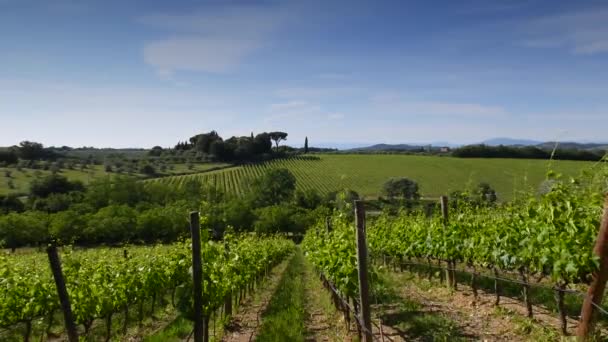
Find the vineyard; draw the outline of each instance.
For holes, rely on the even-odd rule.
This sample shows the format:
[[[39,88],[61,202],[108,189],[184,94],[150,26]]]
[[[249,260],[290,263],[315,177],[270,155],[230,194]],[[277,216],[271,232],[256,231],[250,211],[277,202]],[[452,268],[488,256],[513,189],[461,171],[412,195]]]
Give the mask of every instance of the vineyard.
[[[526,304],[528,317],[534,316],[530,289],[539,287],[555,294],[555,303],[542,302],[560,318],[562,333],[567,334],[567,317],[579,314],[592,273],[598,270],[599,258],[592,252],[598,233],[604,200],[603,193],[608,189],[606,168],[577,179],[566,179],[552,174],[552,190],[539,198],[530,197],[515,203],[503,205],[499,208],[473,208],[464,203],[453,203],[444,214],[427,215],[404,212],[396,216],[383,215],[370,219],[367,225],[367,244],[373,260],[381,261],[379,265],[368,270],[373,293],[378,271],[391,265],[400,270],[409,269],[445,278],[442,269],[446,270],[445,279],[449,287],[455,289],[457,285],[456,273],[465,275],[476,299],[483,280],[494,280],[493,291],[496,297],[495,305],[500,303],[501,287],[505,283],[516,284],[522,291],[514,295]],[[308,258],[335,289],[338,303],[347,316],[349,312],[345,307],[350,303],[356,312],[359,305],[359,286],[354,224],[346,215],[339,215],[326,222],[321,222],[305,236],[303,246]],[[565,298],[566,294],[572,294],[568,302]],[[608,317],[602,317],[605,323]]]
[[[100,248],[81,251],[64,248],[61,255],[66,286],[72,308],[73,318],[83,336],[87,336],[95,322],[100,321],[105,324],[107,340],[119,331],[126,332],[130,316],[141,322],[145,315],[153,315],[156,305],[166,305],[165,298],[187,318],[193,319],[192,300],[192,278],[189,271],[192,266],[192,254],[189,241],[171,245],[117,249]],[[29,340],[37,336],[54,336],[63,330],[60,302],[46,254],[32,253],[0,256],[0,328],[0,339],[7,340]],[[293,243],[282,238],[228,237],[221,243],[211,242],[205,243],[202,250],[203,268],[203,293],[202,312],[206,319],[228,300],[232,302],[242,297],[242,291],[293,251]],[[119,328],[113,319],[119,315],[123,318]]]
[[[501,200],[510,200],[515,196],[516,192],[536,187],[543,179],[549,167],[566,175],[575,175],[581,170],[592,165],[591,163],[570,161],[552,161],[512,159],[467,159],[444,157],[396,155],[321,155],[304,156],[267,162],[190,175],[169,177],[151,180],[153,182],[163,182],[179,186],[189,180],[196,179],[208,185],[220,188],[229,194],[238,195],[245,193],[251,181],[260,176],[270,168],[287,168],[296,176],[298,189],[314,189],[323,193],[349,188],[366,197],[378,196],[383,183],[391,177],[407,177],[419,183],[423,196],[438,196],[456,190],[460,190],[480,182],[486,182],[496,189]]]

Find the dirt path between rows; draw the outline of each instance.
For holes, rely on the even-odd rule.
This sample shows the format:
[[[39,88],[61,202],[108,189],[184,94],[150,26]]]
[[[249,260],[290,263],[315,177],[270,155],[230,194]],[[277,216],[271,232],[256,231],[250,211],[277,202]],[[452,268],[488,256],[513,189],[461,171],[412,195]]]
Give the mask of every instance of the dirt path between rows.
[[[306,341],[350,341],[350,338],[345,330],[345,324],[341,314],[339,314],[333,306],[330,295],[324,288],[318,276],[309,263],[305,261],[302,275],[305,286],[305,294],[307,299],[306,308],[307,318],[305,322],[306,331],[307,331]]]
[[[541,307],[534,306],[534,319],[527,319],[525,306],[522,302],[502,296],[500,307],[495,307],[494,302],[495,298],[494,294],[479,291],[478,299],[474,300],[471,288],[460,283],[457,291],[450,290],[437,283],[431,283],[424,279],[420,279],[409,272],[404,273],[388,273],[387,276],[394,285],[395,293],[401,301],[392,301],[387,304],[375,305],[376,319],[384,321],[383,329],[389,341],[424,341],[445,338],[449,340],[514,341],[535,341],[540,340],[558,341],[562,338],[559,332],[559,318]],[[577,322],[569,318],[568,323],[570,333],[574,332]]]
[[[223,342],[246,342],[253,341],[261,324],[261,316],[268,305],[280,281],[281,277],[289,263],[289,259],[284,261],[279,265],[273,269],[268,277],[263,283],[260,288],[256,289],[254,295],[244,299],[239,308],[237,313],[232,318],[229,325],[226,329],[224,336],[222,339]]]

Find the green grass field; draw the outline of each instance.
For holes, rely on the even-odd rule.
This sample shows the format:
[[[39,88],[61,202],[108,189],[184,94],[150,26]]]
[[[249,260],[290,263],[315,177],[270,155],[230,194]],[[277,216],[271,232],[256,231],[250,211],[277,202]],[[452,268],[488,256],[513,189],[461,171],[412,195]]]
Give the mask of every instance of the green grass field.
[[[15,167],[0,167],[0,195],[12,193],[24,194],[29,192],[30,186],[30,182],[38,177],[43,177],[51,174],[50,170],[32,169],[24,168],[20,171]],[[80,170],[79,168],[71,169],[63,169],[58,173],[73,181],[78,180],[84,183],[85,185],[94,179],[110,175],[118,175],[118,173],[110,172],[106,172],[103,165],[91,165],[88,169]],[[187,164],[182,163],[180,164],[173,164],[173,169],[167,169],[164,175],[172,175],[190,173],[199,173],[218,168],[227,167],[231,164],[221,163],[207,163],[193,164],[191,169]],[[145,178],[143,174],[134,173],[133,176],[140,178]],[[7,177],[6,171],[10,171],[10,177]],[[12,189],[9,185],[9,180],[13,185]]]
[[[24,168],[20,171],[13,167],[0,167],[0,195],[11,193],[18,193],[23,194],[29,192],[30,182],[38,177],[43,177],[51,174],[51,171],[47,170],[32,169]],[[98,177],[104,176],[107,174],[102,165],[93,165],[82,171],[78,169],[71,170],[63,168],[59,174],[64,176],[71,180],[78,180],[86,184]],[[7,169],[10,172],[11,176],[7,178],[6,173]],[[9,181],[12,181],[13,187],[9,187]]]
[[[508,159],[471,159],[429,156],[395,155],[349,155],[322,154],[312,156],[271,161],[267,163],[236,167],[222,170],[184,176],[168,177],[157,181],[178,185],[188,179],[197,178],[208,184],[213,184],[232,194],[242,194],[247,188],[250,181],[270,168],[287,168],[296,176],[298,189],[316,189],[323,193],[344,188],[350,188],[370,199],[380,194],[382,184],[390,177],[407,177],[418,182],[423,196],[433,197],[474,186],[481,182],[488,182],[497,192],[500,200],[511,200],[517,191],[537,188],[544,178],[549,168],[567,175],[576,175],[580,170],[593,166],[591,162]]]

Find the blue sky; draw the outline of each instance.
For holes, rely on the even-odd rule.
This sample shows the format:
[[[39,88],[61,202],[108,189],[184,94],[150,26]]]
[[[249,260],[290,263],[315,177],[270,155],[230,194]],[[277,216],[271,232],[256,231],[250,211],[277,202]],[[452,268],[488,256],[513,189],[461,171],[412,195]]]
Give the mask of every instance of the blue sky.
[[[468,143],[499,136],[545,140],[608,141],[608,1],[262,1],[154,1],[0,0],[0,145],[12,145],[28,138],[49,145],[132,147],[170,146],[196,133],[216,129],[222,136],[241,135],[262,131],[281,130],[289,132],[288,143],[298,147],[308,135],[312,145],[332,143],[392,143],[447,141],[455,143]]]

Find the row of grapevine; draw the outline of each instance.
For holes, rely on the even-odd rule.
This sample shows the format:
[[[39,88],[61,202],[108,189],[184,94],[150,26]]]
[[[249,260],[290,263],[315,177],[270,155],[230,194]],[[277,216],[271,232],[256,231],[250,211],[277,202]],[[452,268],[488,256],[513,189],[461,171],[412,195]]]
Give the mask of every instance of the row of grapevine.
[[[191,277],[188,272],[192,264],[190,243],[184,242],[167,246],[131,247],[124,250],[102,248],[83,251],[74,251],[65,247],[62,257],[64,276],[76,323],[84,327],[86,334],[96,319],[104,319],[110,332],[112,315],[118,312],[124,312],[128,315],[130,307],[136,306],[141,319],[144,302],[156,302],[155,298],[171,293],[174,305],[187,316],[191,311]],[[271,266],[285,257],[293,248],[293,242],[280,238],[245,237],[228,237],[222,243],[210,242],[203,245],[203,272],[204,314],[208,315],[222,304],[227,296],[243,288]],[[33,320],[52,317],[59,308],[59,302],[50,268],[44,254],[35,253],[26,255],[9,255],[0,257],[0,327],[9,329],[19,323],[23,323],[29,328]]]
[[[271,169],[282,168],[286,168],[290,170],[298,180],[297,187],[302,190],[314,189],[322,193],[326,193],[337,189],[341,187],[348,187],[349,185],[346,175],[338,175],[330,168],[328,164],[315,159],[305,158],[288,158],[278,160],[235,167],[223,170],[213,171],[181,176],[175,176],[149,180],[149,182],[161,182],[179,187],[189,180],[197,180],[207,185],[216,187],[229,194],[236,195],[240,195],[246,192],[251,181],[262,176],[267,171]]]
[[[608,189],[606,168],[593,175],[588,174],[576,179],[562,179],[556,175],[550,175],[548,192],[540,196],[529,196],[517,203],[505,204],[498,207],[472,207],[463,202],[451,206],[448,221],[440,215],[429,217],[421,213],[403,212],[397,215],[385,213],[368,222],[368,243],[372,254],[378,256],[389,256],[401,261],[447,262],[449,268],[460,262],[473,270],[473,275],[485,269],[490,273],[522,277],[516,280],[527,283],[530,278],[545,279],[545,283],[558,289],[557,296],[563,332],[566,327],[563,297],[569,286],[574,285],[578,286],[590,282],[592,273],[598,269],[599,259],[593,252],[602,214],[604,192]],[[356,292],[356,265],[353,224],[335,216],[332,220],[335,229],[329,233],[322,222],[305,237],[304,244],[307,255],[317,268],[348,296],[354,296]]]

